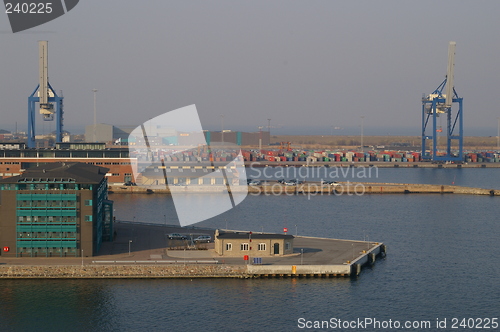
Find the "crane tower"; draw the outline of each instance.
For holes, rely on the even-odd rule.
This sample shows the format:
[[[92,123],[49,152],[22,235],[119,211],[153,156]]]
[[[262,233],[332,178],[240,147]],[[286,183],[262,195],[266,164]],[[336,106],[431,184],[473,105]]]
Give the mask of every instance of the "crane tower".
[[[39,41],[39,84],[33,92],[28,98],[28,140],[27,144],[28,148],[36,148],[35,137],[36,119],[35,114],[36,104],[38,101],[39,107],[39,112],[43,117],[43,121],[53,121],[56,116],[56,142],[62,142],[63,122],[63,96],[58,96],[50,84],[48,77],[48,41]]]
[[[429,95],[422,97],[422,158],[425,160],[430,160],[434,162],[459,162],[463,161],[463,98],[459,97],[454,87],[454,62],[456,42],[449,41],[447,74],[445,80]],[[444,130],[438,126],[437,118],[441,116],[446,117],[446,151],[443,153],[438,153],[438,133]],[[427,149],[427,141],[432,139],[432,147],[428,153]],[[455,148],[451,145],[456,142]]]

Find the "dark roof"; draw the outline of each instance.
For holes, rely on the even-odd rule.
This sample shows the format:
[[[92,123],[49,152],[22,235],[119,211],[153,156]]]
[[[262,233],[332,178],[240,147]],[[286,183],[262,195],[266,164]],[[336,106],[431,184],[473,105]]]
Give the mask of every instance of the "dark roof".
[[[45,165],[29,168],[21,175],[3,179],[0,179],[0,183],[9,183],[30,182],[34,181],[39,182],[66,182],[85,183],[89,184],[96,183],[100,183],[105,175],[110,170],[107,168],[81,163],[65,163],[49,163]]]
[[[236,233],[228,232],[223,232],[219,233],[218,238],[223,239],[249,239],[249,238],[258,240],[259,239],[292,239],[295,237],[292,235],[279,234],[269,233],[252,233],[250,238],[250,234],[247,232],[240,232]]]

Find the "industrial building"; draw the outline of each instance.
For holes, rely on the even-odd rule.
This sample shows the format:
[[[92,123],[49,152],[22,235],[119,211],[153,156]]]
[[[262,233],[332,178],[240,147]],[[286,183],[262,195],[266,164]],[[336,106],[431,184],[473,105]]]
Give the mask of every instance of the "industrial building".
[[[118,127],[113,125],[99,123],[95,125],[87,125],[85,128],[85,141],[88,142],[113,143],[117,142],[122,144],[126,144],[128,142],[128,138],[131,132],[135,127],[129,126]]]
[[[21,175],[0,180],[0,255],[10,257],[87,257],[96,255],[99,251],[102,241],[113,241],[113,202],[108,199],[108,186],[106,174],[110,169],[81,163],[53,163],[29,169]]]
[[[270,134],[268,131],[250,132],[239,132],[226,130],[224,131],[205,131],[205,137],[208,144],[210,144],[213,142],[222,142],[235,144],[239,146],[266,146],[270,144]]]
[[[19,175],[33,167],[37,167],[51,163],[60,162],[73,163],[80,162],[108,168],[109,172],[106,175],[108,182],[115,183],[122,183],[133,181],[133,167],[136,167],[137,159],[129,157],[129,150],[126,148],[116,148],[110,149],[103,143],[57,143],[55,148],[51,149],[29,149],[25,148],[24,143],[18,143],[19,146],[9,143],[0,143],[0,179]]]

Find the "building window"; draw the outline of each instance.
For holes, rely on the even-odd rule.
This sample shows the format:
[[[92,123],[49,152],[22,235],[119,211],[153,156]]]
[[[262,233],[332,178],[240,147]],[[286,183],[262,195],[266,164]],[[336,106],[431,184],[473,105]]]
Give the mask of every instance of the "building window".
[[[265,251],[266,249],[266,244],[264,243],[259,243],[258,246],[258,250],[261,251]]]
[[[232,243],[226,243],[226,251],[232,251]]]
[[[85,221],[89,221],[88,222],[92,221],[92,215],[86,215],[85,217]]]
[[[249,249],[249,244],[247,243],[242,243],[240,246],[240,250],[243,251],[248,251]]]
[[[290,250],[291,248],[291,243],[289,242],[285,242],[285,250]]]
[[[92,200],[85,200],[85,206],[92,206]]]

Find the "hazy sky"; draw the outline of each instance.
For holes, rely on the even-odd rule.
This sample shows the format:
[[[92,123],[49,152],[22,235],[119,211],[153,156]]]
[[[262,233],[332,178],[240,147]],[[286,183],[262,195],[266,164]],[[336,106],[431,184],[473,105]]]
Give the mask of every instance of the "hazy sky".
[[[445,78],[448,41],[457,41],[455,64],[455,88],[464,101],[465,134],[473,134],[496,135],[500,81],[500,20],[500,1],[268,1],[165,1],[82,0],[72,11],[53,21],[24,32],[12,34],[6,14],[0,14],[0,128],[13,130],[16,120],[20,131],[27,129],[27,99],[38,83],[38,40],[49,40],[49,81],[57,91],[62,90],[65,98],[65,127],[71,131],[83,131],[83,125],[93,124],[93,88],[97,89],[98,122],[122,125],[137,125],[164,112],[196,103],[204,129],[220,130],[222,113],[225,129],[258,131],[258,126],[266,126],[270,117],[273,133],[289,133],[298,128],[307,133],[330,134],[332,125],[347,128],[337,134],[359,131],[360,116],[365,115],[365,134],[405,133],[420,135],[422,93],[431,93]],[[56,125],[47,123],[37,132],[53,130]]]

